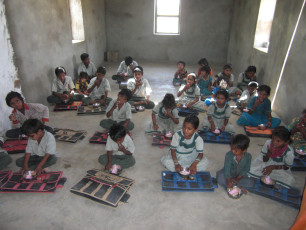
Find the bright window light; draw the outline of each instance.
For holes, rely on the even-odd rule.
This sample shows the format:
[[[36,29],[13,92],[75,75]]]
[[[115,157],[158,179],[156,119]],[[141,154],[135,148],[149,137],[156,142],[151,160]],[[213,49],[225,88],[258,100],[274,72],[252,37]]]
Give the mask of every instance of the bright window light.
[[[84,28],[83,19],[82,9],[81,0],[69,0],[70,8],[71,25],[72,31],[72,43],[76,43],[81,42],[85,40]]]
[[[275,9],[276,4],[277,0],[261,0],[260,5],[257,23],[254,42],[254,48],[255,48],[262,51],[267,53],[268,52],[269,42],[272,25]]]
[[[155,11],[154,30],[154,34],[159,35],[179,35],[180,31],[179,32],[180,12],[180,0],[155,0]]]

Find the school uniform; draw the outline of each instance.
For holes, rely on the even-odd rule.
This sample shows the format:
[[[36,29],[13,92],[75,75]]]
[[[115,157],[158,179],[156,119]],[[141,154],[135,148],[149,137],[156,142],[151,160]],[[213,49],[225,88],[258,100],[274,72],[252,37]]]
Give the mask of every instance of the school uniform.
[[[208,79],[203,79],[201,76],[201,78],[197,85],[198,85],[198,86],[200,90],[200,94],[206,96],[213,94],[211,93],[213,92],[208,90],[209,85],[212,81],[212,80],[211,76],[208,76]]]
[[[266,167],[272,165],[284,165],[288,167],[288,171],[283,169],[273,170],[269,176],[279,184],[286,186],[286,187],[294,185],[295,181],[295,180],[291,172],[290,168],[292,167],[294,158],[294,151],[292,147],[288,145],[284,147],[283,151],[279,152],[281,153],[276,154],[272,152],[272,155],[267,162],[263,162],[263,157],[267,155],[268,149],[268,145],[271,149],[271,140],[267,140],[263,147],[261,151],[261,154],[252,162],[251,167],[249,174],[251,176],[256,178],[260,178],[263,175],[262,170]]]
[[[196,159],[199,153],[203,153],[204,143],[202,138],[196,133],[194,133],[190,139],[185,139],[184,137],[183,130],[180,130],[174,134],[172,140],[168,154],[162,157],[161,162],[167,169],[174,172],[175,171],[175,167],[173,159],[171,154],[171,150],[174,149],[175,151],[178,162],[182,167],[190,167],[191,165]],[[197,171],[205,171],[207,168],[208,164],[208,160],[204,155],[200,162],[198,162],[197,167]]]
[[[200,99],[200,91],[199,87],[195,84],[193,86],[183,92],[181,96],[179,97],[178,102],[178,103],[183,104],[187,104],[193,101],[197,98],[199,98],[199,101],[198,101],[192,105],[192,108],[197,110],[201,112],[205,112],[204,105],[204,101],[203,103]],[[182,91],[184,89],[185,85],[182,85],[179,89],[179,91]]]
[[[131,105],[128,102],[124,103],[120,109],[119,111],[117,106],[113,111],[112,115],[108,119],[104,119],[100,122],[100,126],[107,130],[109,130],[113,125],[118,123],[118,124],[122,125],[127,121],[125,120],[130,119],[130,121],[127,126],[126,129],[128,130],[132,130],[134,127],[134,123],[131,121],[132,119]],[[117,101],[117,99],[113,99],[109,104],[106,111],[106,115],[109,112]]]
[[[251,99],[253,97],[258,96],[256,89],[251,95],[248,89],[247,89],[245,90],[244,90],[237,102],[237,106],[239,106],[248,107]]]
[[[133,76],[133,71],[130,67],[125,64],[125,61],[122,61],[119,66],[117,72],[118,73],[120,73],[112,76],[113,81],[114,80],[117,80],[119,82],[124,81],[124,79],[121,75],[118,74],[121,74],[127,73],[127,78],[132,78]],[[138,63],[137,62],[133,60],[132,64],[134,67],[138,66]]]
[[[48,107],[42,104],[34,103],[24,103],[24,114],[22,113],[18,110],[14,109],[12,113],[16,116],[17,121],[13,122],[12,123],[12,127],[13,129],[7,131],[6,133],[6,137],[11,138],[17,138],[22,134],[21,129],[21,127],[26,120],[31,119],[37,119],[42,121],[43,122],[48,122],[49,120],[49,111]],[[49,132],[53,132],[53,128],[46,126],[45,127]]]
[[[82,100],[83,104],[88,105],[91,101],[103,99],[105,99],[106,102],[106,104],[110,104],[108,103],[113,99],[109,97],[105,98],[105,92],[110,92],[111,90],[109,82],[106,78],[103,78],[99,86],[95,86],[91,93],[90,93],[88,97],[84,97]],[[91,79],[89,85],[88,84],[88,89],[90,89],[94,84],[97,78],[98,77],[95,77]]]
[[[83,62],[79,65],[78,70],[78,76],[79,76],[81,72],[85,72],[89,75],[87,76],[95,76],[97,69],[93,62],[90,62],[87,68]]]
[[[0,146],[0,170],[4,169],[7,166],[12,162],[12,158],[8,155],[7,151],[3,149]],[[4,139],[0,136],[0,142],[4,143]]]
[[[128,168],[133,166],[136,162],[134,157],[132,156],[134,155],[126,155],[124,152],[118,151],[119,147],[117,143],[111,139],[110,135],[107,140],[106,147],[106,152],[111,151],[112,153],[112,165],[120,165],[122,169]],[[129,135],[126,135],[122,144],[126,149],[127,150],[133,154],[134,154],[135,150],[135,146],[133,142],[133,141]],[[105,166],[108,164],[108,160],[107,153],[105,154],[100,156],[98,160],[101,164]]]
[[[228,84],[228,91],[231,96],[236,96],[236,92],[238,91],[240,95],[242,92],[242,90],[237,87],[233,86],[231,88]],[[229,80],[230,82],[234,83],[234,75],[232,74],[231,73],[230,77],[228,77],[222,72],[221,71],[218,75],[219,78],[224,78]],[[228,83],[229,85],[229,82]]]
[[[171,118],[165,115],[166,111],[166,110],[162,102],[160,102],[157,106],[156,105],[152,111],[152,112],[155,116],[156,120],[156,124],[159,126],[158,130],[154,130],[153,126],[153,122],[152,120],[146,132],[147,134],[156,133],[164,133],[169,131],[173,132],[177,132],[179,128],[179,124],[175,124]],[[170,112],[174,118],[179,119],[179,117],[177,108],[173,108]]]
[[[50,166],[56,163],[57,159],[56,154],[57,154],[56,149],[56,144],[54,136],[50,133],[48,131],[44,130],[44,135],[39,143],[35,140],[29,139],[28,142],[25,153],[26,152],[31,154],[28,164],[29,169],[34,170],[35,170],[46,154],[50,154],[50,155],[46,162],[43,166],[42,168],[45,168]],[[24,167],[24,162],[25,157],[20,158],[16,160],[16,165],[20,167]]]
[[[223,108],[219,108],[216,102],[213,102],[208,108],[207,115],[204,119],[203,126],[204,129],[211,129],[211,125],[209,121],[208,120],[208,116],[211,116],[216,128],[220,129],[223,127],[225,118],[226,119],[230,119],[231,113],[231,107],[227,104],[225,104]],[[235,133],[235,129],[233,125],[229,122],[228,122],[226,126],[224,131],[229,133],[233,134]]]
[[[237,87],[244,91],[245,90],[247,90],[248,86],[248,84],[252,81],[256,81],[252,79],[256,79],[256,75],[254,75],[254,77],[250,79],[246,77],[246,76],[245,72],[243,72],[239,74],[237,83]]]
[[[138,87],[134,94],[129,102],[132,106],[133,106],[135,102],[140,101],[145,101],[147,96],[151,96],[150,95],[152,91],[151,87],[147,79],[142,78],[141,81],[142,81],[142,85]],[[132,91],[134,90],[136,86],[136,82],[135,78],[132,78],[128,80],[127,85],[127,89],[131,90]],[[154,102],[149,100],[148,104],[141,104],[141,106],[143,106],[147,109],[153,109],[155,105]]]
[[[230,151],[226,153],[224,164],[224,168],[217,172],[216,175],[217,180],[220,185],[226,188],[226,179],[232,178],[236,178],[238,176],[242,176],[237,185],[243,187],[252,187],[253,183],[253,181],[248,175],[250,168],[252,157],[250,153],[246,152],[242,157],[238,163],[237,158],[235,154],[234,155],[232,151]]]

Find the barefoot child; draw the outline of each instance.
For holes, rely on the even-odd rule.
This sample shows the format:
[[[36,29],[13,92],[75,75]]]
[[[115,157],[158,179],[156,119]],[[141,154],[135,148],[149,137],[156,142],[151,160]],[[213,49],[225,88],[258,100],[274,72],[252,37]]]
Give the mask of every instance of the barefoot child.
[[[179,82],[181,84],[185,82],[185,79],[187,75],[187,70],[185,69],[185,65],[186,65],[184,61],[179,61],[177,64],[177,70],[174,75],[173,83]]]
[[[12,114],[9,117],[12,122],[12,125],[13,129],[7,131],[6,133],[6,137],[11,138],[18,138],[22,134],[21,127],[26,120],[31,118],[35,118],[42,121],[43,124],[49,121],[49,111],[48,107],[41,104],[33,103],[25,103],[23,98],[20,93],[12,91],[6,95],[6,102],[8,106],[13,108]],[[45,126],[45,129],[50,132],[53,133],[53,129],[49,126]]]
[[[227,152],[225,158],[224,164],[224,168],[216,173],[216,177],[219,184],[223,187],[230,189],[235,185],[241,188],[247,187],[251,187],[252,181],[248,175],[250,168],[252,158],[251,154],[247,152],[249,146],[250,140],[246,135],[241,134],[237,134],[231,141],[231,151]]]
[[[197,133],[197,129],[199,125],[199,120],[197,116],[193,115],[189,115],[184,119],[183,129],[175,133],[172,139],[171,145],[168,154],[162,157],[161,161],[164,166],[169,170],[178,172],[182,171],[184,166],[193,175],[200,171],[205,171],[208,165],[208,161],[203,152],[204,144],[203,140]]]
[[[115,165],[119,165],[121,170],[122,169],[123,169],[131,167],[136,163],[135,159],[133,156],[135,149],[135,147],[133,141],[130,136],[126,134],[126,130],[123,126],[118,124],[114,124],[110,129],[109,132],[109,136],[107,140],[106,147],[107,154],[101,155],[98,160],[101,164],[105,166],[105,170],[109,170],[111,171],[113,166]]]
[[[212,79],[210,75],[209,74],[211,70],[209,66],[207,65],[201,68],[201,73],[198,77],[197,84],[200,89],[200,94],[204,96],[207,96],[212,94],[212,90],[211,85],[212,87]]]
[[[288,127],[291,132],[291,138],[292,142],[291,146],[296,150],[306,152],[306,109],[304,109],[301,117],[300,117],[293,119],[292,123],[288,125]]]
[[[165,133],[169,131],[173,133],[177,131],[179,122],[178,109],[177,111],[174,95],[172,94],[167,93],[162,101],[153,109],[152,114],[152,121],[149,128],[146,132],[147,134],[156,133]]]
[[[131,120],[132,118],[131,105],[127,102],[131,99],[132,95],[130,90],[126,89],[122,89],[118,94],[118,95],[117,99],[112,100],[109,104],[106,111],[106,116],[110,119],[105,119],[100,122],[100,126],[107,130],[109,130],[113,125],[118,123],[119,124],[123,126],[128,130],[132,130],[134,128],[134,124]]]
[[[44,168],[48,167],[56,163],[57,159],[56,154],[56,144],[54,136],[50,133],[48,131],[44,130],[44,126],[40,120],[34,119],[29,119],[23,124],[22,129],[29,138],[24,157],[20,158],[16,160],[16,166],[21,167],[23,172],[31,170],[35,170],[37,175],[41,174]]]
[[[216,102],[213,102],[208,108],[207,114],[207,118],[205,118],[203,124],[203,128],[207,130],[211,130],[213,132],[227,132],[233,134],[235,133],[235,129],[234,127],[229,121],[231,114],[231,107],[226,103],[229,97],[229,96],[226,90],[219,89],[215,94]]]
[[[188,74],[186,81],[186,84],[182,85],[179,89],[178,94],[177,92],[177,97],[179,97],[178,103],[183,104],[187,104],[187,106],[188,108],[192,108],[198,110],[199,112],[203,112],[205,111],[204,107],[204,103],[199,99],[200,97],[200,90],[196,83],[196,75],[193,73],[189,74]]]
[[[295,183],[295,180],[291,172],[290,168],[293,164],[294,156],[294,152],[291,146],[289,146],[290,138],[290,132],[283,126],[279,126],[274,129],[272,133],[272,140],[267,140],[261,151],[261,154],[252,162],[250,171],[250,175],[257,178],[261,178],[263,176],[269,176],[279,184],[289,187]]]

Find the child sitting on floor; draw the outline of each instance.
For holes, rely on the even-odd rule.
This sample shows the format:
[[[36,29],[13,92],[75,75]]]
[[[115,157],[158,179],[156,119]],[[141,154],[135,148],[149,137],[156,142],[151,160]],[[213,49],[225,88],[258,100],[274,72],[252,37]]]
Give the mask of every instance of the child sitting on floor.
[[[201,68],[204,66],[209,66],[209,64],[206,58],[202,58],[198,61],[199,67],[197,76],[200,76],[201,74]],[[213,76],[213,71],[211,67],[210,70],[209,75],[212,76]]]
[[[6,133],[6,137],[9,138],[18,138],[22,134],[21,127],[26,120],[31,118],[35,118],[42,121],[44,123],[49,121],[49,110],[47,106],[41,104],[33,103],[25,103],[23,98],[20,93],[12,91],[6,95],[6,102],[8,106],[13,108],[12,114],[8,117],[12,121],[12,125],[13,129],[7,131]],[[53,129],[49,126],[45,126],[45,129],[50,132],[53,133]]]
[[[86,72],[87,74],[87,80],[86,78],[87,83],[89,83],[91,79],[95,76],[96,70],[97,70],[93,62],[91,62],[88,54],[86,53],[84,53],[80,55],[80,56],[82,63],[79,65],[78,70],[78,74],[79,76],[81,72]]]
[[[235,133],[235,129],[234,127],[229,121],[231,114],[231,107],[226,103],[229,97],[228,91],[221,89],[215,93],[216,102],[213,102],[208,108],[207,114],[207,118],[205,118],[203,124],[203,128],[207,130],[210,130],[215,133],[226,132],[233,134]]]
[[[186,65],[184,61],[179,61],[177,64],[177,68],[178,68],[174,75],[173,84],[176,85],[176,83],[180,83],[178,84],[180,85],[185,82],[185,78],[187,77],[187,70],[185,69],[185,65]]]
[[[207,96],[212,94],[212,87],[211,89],[212,83],[212,79],[210,75],[209,74],[211,70],[209,66],[207,64],[205,67],[204,65],[201,69],[200,75],[198,77],[197,84],[200,89],[200,94],[204,96]]]
[[[199,124],[199,120],[197,116],[193,115],[189,115],[184,119],[183,129],[175,133],[172,139],[171,145],[168,154],[162,157],[161,161],[164,166],[169,170],[173,172],[175,171],[178,172],[182,171],[183,167],[193,175],[197,172],[206,170],[208,165],[208,159],[204,156],[203,152],[204,144],[203,139],[198,135],[197,131]]]
[[[134,124],[131,120],[132,118],[131,105],[127,102],[131,99],[132,95],[131,91],[127,89],[122,89],[118,94],[118,95],[117,99],[113,99],[109,104],[106,111],[106,116],[110,119],[105,119],[100,122],[100,126],[107,130],[109,130],[113,125],[118,123],[119,124],[123,126],[128,130],[132,130],[134,128]]]
[[[112,76],[112,79],[117,81],[119,83],[122,81],[127,81],[128,79],[133,77],[133,71],[136,66],[138,66],[138,64],[132,57],[128,56],[120,63],[120,64],[117,71],[117,74]]]
[[[205,111],[204,107],[204,103],[200,100],[200,90],[196,83],[196,75],[193,73],[188,74],[185,86],[185,84],[180,87],[178,93],[177,92],[177,97],[179,97],[178,103],[185,105],[185,103],[188,108],[192,108],[198,110],[199,112],[203,112]]]
[[[79,80],[76,82],[75,87],[77,93],[81,95],[88,95],[87,89],[88,87],[87,78],[88,80],[88,74],[85,72],[80,72],[79,76]]]
[[[149,100],[152,90],[148,81],[148,80],[143,78],[143,68],[140,66],[136,66],[133,71],[134,73],[134,78],[129,79],[127,83],[127,88],[132,91],[133,96],[129,102],[132,106],[142,106],[146,108],[147,109],[153,109],[155,105],[154,102],[153,102]]]
[[[240,134],[236,134],[231,141],[231,151],[227,151],[224,162],[224,168],[216,173],[216,177],[219,184],[223,187],[229,189],[233,188],[233,186],[237,186],[240,188],[252,187],[253,182],[248,175],[250,169],[252,157],[250,153],[246,152],[249,146],[250,140],[246,135]]]
[[[240,96],[242,92],[241,90],[234,86],[234,75],[232,73],[232,65],[230,64],[226,64],[223,68],[223,72],[221,72],[217,75],[219,79],[220,78],[226,79],[228,85],[227,88],[229,92],[229,95],[234,96],[240,97]],[[215,79],[214,86],[216,86],[217,81]]]
[[[99,67],[96,73],[96,77],[92,78],[88,86],[88,90],[87,91],[89,95],[89,97],[84,97],[81,102],[85,105],[91,105],[95,103],[99,103],[104,106],[109,104],[109,103],[112,99],[108,97],[108,94],[111,90],[109,82],[105,77],[106,72],[106,68],[104,67]]]
[[[256,74],[255,76],[256,71],[256,67],[254,66],[250,66],[244,71],[246,72],[240,73],[240,74],[238,78],[237,85],[238,88],[242,90],[242,91],[247,89],[248,88],[248,84],[252,81],[257,81],[256,78]]]
[[[239,109],[242,110],[245,108],[247,108],[249,105],[251,98],[255,96],[258,96],[257,92],[258,84],[257,82],[253,81],[252,81],[248,83],[248,86],[246,90],[244,90],[241,96],[238,100],[236,104]]]
[[[62,68],[61,66],[55,69],[55,73],[56,77],[53,82],[52,87],[52,95],[51,95],[47,97],[47,101],[52,104],[57,104],[66,103],[64,104],[70,103],[70,104],[74,101],[78,101],[82,99],[83,95],[74,94],[75,85],[74,84],[71,77],[66,75],[66,71],[63,66]]]
[[[210,106],[212,103],[216,101],[215,95],[217,91],[218,92],[221,89],[226,90],[226,92],[228,92],[227,87],[228,83],[227,83],[226,79],[220,77],[220,78],[217,79],[217,86],[213,89],[212,94],[212,95],[206,98],[204,102],[206,106]],[[229,103],[227,102],[226,102],[227,104]]]
[[[304,109],[301,117],[300,117],[293,119],[292,123],[288,125],[288,127],[291,132],[291,138],[292,142],[291,146],[296,150],[306,152],[306,109]]]
[[[23,124],[22,129],[25,134],[29,137],[24,157],[20,158],[16,160],[16,165],[22,168],[22,173],[31,170],[35,170],[36,174],[38,175],[42,173],[44,168],[48,167],[56,163],[57,159],[56,154],[56,144],[54,136],[50,133],[48,131],[44,130],[44,126],[42,122],[36,119],[29,119]]]
[[[250,101],[250,103],[248,107],[249,112],[243,112],[241,116],[237,121],[237,124],[245,126],[249,126],[256,127],[261,124],[266,124],[268,128],[269,127],[274,128],[278,126],[281,122],[280,118],[275,118],[271,116],[271,103],[269,99],[268,98],[270,94],[271,89],[269,86],[265,85],[261,85],[258,89],[258,96],[253,97]]]
[[[109,131],[109,135],[107,140],[106,147],[107,154],[101,155],[98,160],[101,164],[105,166],[105,170],[113,170],[115,165],[119,166],[119,170],[131,167],[136,163],[135,159],[133,156],[135,150],[135,146],[131,137],[127,135],[126,130],[123,126],[118,124],[114,124]]]
[[[167,93],[162,101],[153,109],[152,114],[152,121],[150,125],[148,130],[146,132],[147,134],[156,133],[164,133],[169,132],[169,131],[173,133],[177,131],[178,127],[179,121],[178,111],[176,107],[175,99],[173,94]]]
[[[250,171],[250,175],[257,178],[261,178],[263,176],[268,176],[279,184],[289,187],[295,183],[295,180],[291,172],[290,168],[293,164],[294,156],[294,151],[290,145],[289,147],[290,137],[290,132],[283,126],[279,126],[274,129],[272,133],[272,140],[267,140],[261,151],[261,154],[252,162]]]
[[[0,137],[0,171],[2,170],[12,162],[12,159],[8,154],[6,150],[2,149],[3,143],[4,145],[4,140],[1,134]]]

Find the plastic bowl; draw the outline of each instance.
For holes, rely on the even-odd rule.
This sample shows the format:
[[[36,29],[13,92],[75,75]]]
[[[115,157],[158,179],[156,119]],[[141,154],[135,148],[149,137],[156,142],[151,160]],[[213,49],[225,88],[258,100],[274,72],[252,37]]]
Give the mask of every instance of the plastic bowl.
[[[30,180],[36,177],[36,175],[35,171],[26,171],[23,175],[24,179],[29,180]]]
[[[259,126],[258,124],[258,129],[260,130],[264,130],[268,127],[264,124],[260,124]]]
[[[171,139],[173,135],[174,134],[170,131],[169,131],[165,133],[165,136],[167,139]]]
[[[271,176],[263,176],[260,178],[260,182],[264,185],[270,187],[274,187],[275,183],[275,182],[274,180],[269,177]]]
[[[239,187],[235,186],[232,187],[234,188],[229,188],[227,189],[228,195],[230,198],[235,199],[239,199],[242,195],[242,191]]]

